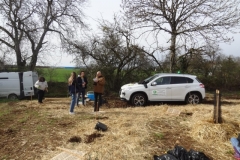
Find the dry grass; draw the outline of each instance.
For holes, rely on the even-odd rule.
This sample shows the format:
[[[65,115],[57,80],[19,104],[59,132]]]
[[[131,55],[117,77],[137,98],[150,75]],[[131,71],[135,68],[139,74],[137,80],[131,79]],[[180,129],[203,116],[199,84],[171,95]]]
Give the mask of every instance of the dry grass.
[[[222,109],[224,123],[220,124],[212,124],[213,104],[190,105],[178,104],[171,104],[155,105],[144,107],[130,107],[123,103],[115,100],[100,108],[100,113],[96,116],[93,112],[92,102],[85,107],[75,107],[76,115],[69,115],[70,98],[47,98],[42,105],[38,104],[36,100],[30,101],[20,101],[1,105],[1,109],[5,111],[0,116],[0,159],[37,159],[48,160],[62,152],[56,148],[58,147],[86,152],[84,159],[90,160],[94,159],[103,160],[122,159],[130,160],[153,159],[153,154],[160,155],[173,148],[176,143],[182,146],[188,150],[191,149],[204,152],[207,156],[217,160],[233,159],[233,150],[229,140],[232,136],[236,136],[240,131],[240,109],[239,100],[223,100]],[[108,130],[104,132],[95,131],[94,127],[98,120],[108,126]],[[180,111],[180,115],[176,115],[168,112],[169,107],[177,112]]]

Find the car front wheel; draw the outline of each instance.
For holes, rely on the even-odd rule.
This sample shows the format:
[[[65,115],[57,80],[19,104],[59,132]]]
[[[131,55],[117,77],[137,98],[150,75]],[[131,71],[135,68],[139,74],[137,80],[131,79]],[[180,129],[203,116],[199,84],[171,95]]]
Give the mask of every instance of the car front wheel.
[[[136,93],[138,94],[134,94],[131,99],[131,101],[132,105],[137,106],[145,106],[146,104],[146,100],[147,102],[145,95],[141,93]]]
[[[189,104],[197,104],[201,103],[201,98],[199,94],[197,93],[189,93],[186,98],[186,103]]]

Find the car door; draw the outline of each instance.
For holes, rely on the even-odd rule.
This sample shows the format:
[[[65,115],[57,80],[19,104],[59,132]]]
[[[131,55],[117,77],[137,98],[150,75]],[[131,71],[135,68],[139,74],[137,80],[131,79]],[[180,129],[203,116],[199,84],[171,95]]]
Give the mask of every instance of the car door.
[[[170,76],[163,76],[165,77],[160,77],[151,82],[151,85],[149,87],[149,91],[148,96],[149,94],[149,100],[152,101],[166,101],[171,100],[171,86],[170,82],[171,78]]]
[[[185,97],[188,91],[190,86],[188,82],[188,78],[179,76],[173,76],[171,80],[172,90],[172,100],[175,101],[184,101],[185,99]]]
[[[34,95],[33,79],[32,77],[33,75],[31,71],[27,72],[23,72],[23,86],[24,96],[29,96]]]

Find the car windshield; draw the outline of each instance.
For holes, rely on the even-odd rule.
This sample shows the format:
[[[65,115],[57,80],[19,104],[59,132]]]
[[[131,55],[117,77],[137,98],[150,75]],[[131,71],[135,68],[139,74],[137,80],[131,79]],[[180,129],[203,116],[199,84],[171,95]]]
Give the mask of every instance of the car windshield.
[[[148,78],[144,80],[139,82],[139,84],[146,84],[153,80],[154,79],[160,75],[154,75],[150,77],[148,77]]]

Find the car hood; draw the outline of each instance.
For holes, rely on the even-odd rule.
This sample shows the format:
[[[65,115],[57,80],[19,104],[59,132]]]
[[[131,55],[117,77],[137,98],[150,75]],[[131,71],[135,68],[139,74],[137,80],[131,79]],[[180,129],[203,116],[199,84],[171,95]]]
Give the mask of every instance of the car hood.
[[[130,84],[126,84],[121,87],[121,89],[126,89],[135,88],[144,87],[144,85],[143,84],[135,83],[128,83]]]

